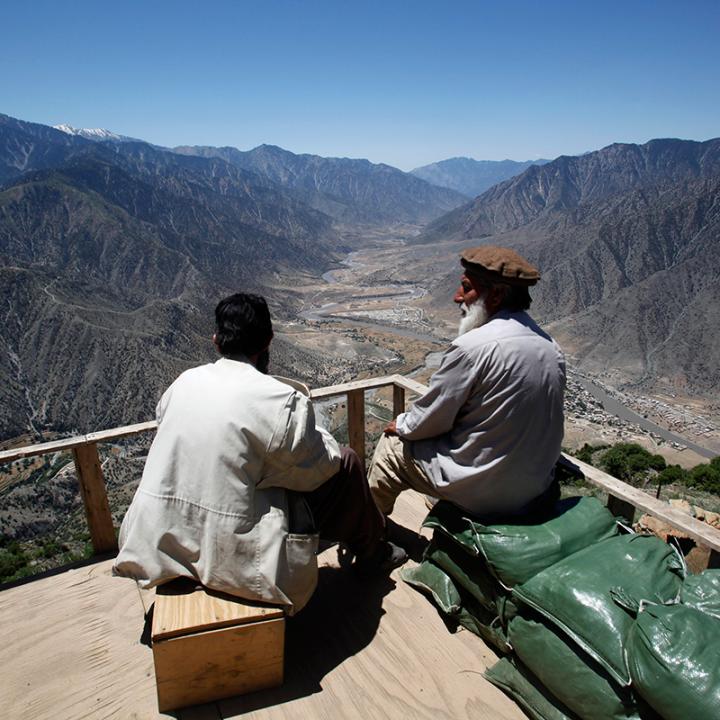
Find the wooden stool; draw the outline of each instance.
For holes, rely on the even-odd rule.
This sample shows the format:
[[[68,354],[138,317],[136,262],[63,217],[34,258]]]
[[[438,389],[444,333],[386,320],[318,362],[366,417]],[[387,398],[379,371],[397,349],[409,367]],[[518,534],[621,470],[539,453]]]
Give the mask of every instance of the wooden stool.
[[[284,652],[284,613],[282,608],[254,605],[235,597],[211,591],[192,581],[181,579],[159,586],[156,592],[152,626],[152,642],[159,708],[161,712],[220,699],[282,684]]]

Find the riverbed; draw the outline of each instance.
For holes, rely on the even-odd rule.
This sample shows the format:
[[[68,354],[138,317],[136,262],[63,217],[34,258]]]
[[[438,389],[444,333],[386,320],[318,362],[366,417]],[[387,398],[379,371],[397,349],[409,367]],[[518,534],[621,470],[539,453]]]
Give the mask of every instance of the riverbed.
[[[669,442],[684,446],[701,456],[710,459],[715,457],[717,453],[670,431],[655,423],[626,406],[589,378],[577,376],[576,381],[597,400],[601,403],[605,411]],[[370,318],[357,319],[349,316],[348,312],[362,312],[362,308],[354,307],[352,311],[348,311],[346,303],[328,303],[316,308],[308,308],[300,315],[307,320],[320,321],[336,321],[373,329],[380,330],[407,338],[428,342],[442,342],[443,338],[411,328],[399,326],[389,322],[374,321]],[[383,287],[383,291],[371,296],[354,295],[347,298],[356,304],[365,300],[390,300],[397,306],[427,294],[422,286],[409,284],[397,285],[390,284]],[[366,267],[362,250],[351,253],[340,263],[351,270],[356,269],[360,270]],[[418,374],[424,369],[438,367],[442,353],[435,351],[426,354],[424,367],[417,368],[410,376]],[[330,285],[341,284],[337,274],[346,270],[332,270],[321,276]],[[449,342],[450,338],[444,338]]]

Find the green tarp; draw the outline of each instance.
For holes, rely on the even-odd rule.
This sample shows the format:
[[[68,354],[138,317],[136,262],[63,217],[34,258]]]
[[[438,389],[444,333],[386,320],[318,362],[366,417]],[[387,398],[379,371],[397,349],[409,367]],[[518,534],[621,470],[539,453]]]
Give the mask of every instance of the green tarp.
[[[508,651],[505,634],[507,622],[517,611],[506,585],[527,577],[575,549],[614,535],[618,532],[613,516],[594,498],[571,498],[555,504],[556,515],[542,518],[527,518],[523,523],[487,525],[477,522],[455,506],[440,501],[429,514],[424,525],[435,530],[420,567],[403,570],[400,576],[410,584],[431,595],[441,612],[485,639],[502,652]]]
[[[438,608],[446,615],[452,617],[457,617],[461,609],[461,597],[455,585],[449,576],[431,562],[425,561],[413,568],[405,568],[400,571],[402,579],[410,585],[431,596]]]
[[[553,565],[513,590],[513,597],[518,601],[529,605],[576,642],[587,653],[602,665],[619,684],[628,685],[630,680],[623,653],[624,640],[633,621],[632,615],[615,603],[611,591],[619,587],[624,594],[632,598],[671,602],[678,598],[684,572],[684,564],[671,547],[657,538],[637,535],[623,535],[605,540],[578,552]]]
[[[520,662],[513,658],[503,658],[483,674],[492,683],[500,688],[520,706],[532,720],[576,720],[576,717],[555,698],[547,692],[538,681]]]
[[[435,530],[420,566],[400,571],[404,580],[432,596],[442,615],[478,634],[502,652],[514,651],[485,673],[488,679],[514,698],[536,720],[646,720],[660,716],[672,719],[720,717],[720,570],[685,578],[685,565],[676,551],[658,538],[638,535],[618,535],[614,518],[595,498],[573,498],[557,503],[557,517],[486,525],[446,503],[439,502],[423,524]],[[682,616],[679,622],[672,613],[695,613]]]
[[[423,524],[447,535],[470,555],[483,558],[491,572],[508,589],[528,580],[539,572],[568,556],[604,539],[617,535],[617,526],[611,513],[594,497],[576,497],[558,501],[551,517],[528,517],[518,521],[485,525],[446,502],[437,503]]]
[[[471,595],[486,609],[493,612],[497,611],[497,596],[508,594],[489,571],[481,558],[474,557],[460,550],[455,542],[442,532],[435,532],[432,541],[426,549],[425,557],[448,574],[455,582]]]
[[[431,596],[436,605],[443,615],[481,637],[502,653],[509,651],[504,630],[496,612],[489,610],[479,603],[470,595],[457,587],[451,578],[441,569],[426,559],[417,567],[401,570],[401,578],[410,585]]]
[[[681,602],[716,618],[720,620],[720,569],[709,569],[697,575],[687,575],[681,590]]]
[[[519,615],[510,622],[508,637],[512,648],[523,663],[552,695],[584,720],[618,720],[648,718],[655,720],[659,717],[642,703],[640,708],[631,690],[618,684],[602,667],[574,643],[566,638],[543,618],[525,609],[527,616]]]
[[[666,720],[717,720],[720,716],[720,621],[694,608],[681,604],[667,606],[645,604],[628,634],[627,643],[628,664],[633,684],[639,694]]]

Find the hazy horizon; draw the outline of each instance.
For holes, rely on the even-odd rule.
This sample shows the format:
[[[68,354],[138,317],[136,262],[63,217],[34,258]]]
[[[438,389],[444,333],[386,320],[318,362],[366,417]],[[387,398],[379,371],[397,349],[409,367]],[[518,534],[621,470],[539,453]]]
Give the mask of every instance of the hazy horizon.
[[[66,6],[40,0],[26,5],[14,4],[6,9],[0,61],[4,79],[2,112],[21,119],[51,125],[66,123],[79,128],[102,128],[164,146],[191,145],[231,146],[244,150],[266,143],[298,153],[369,159],[407,170],[453,157],[522,161],[581,154],[618,142],[643,143],[655,138],[708,139],[720,135],[720,97],[713,91],[720,66],[715,40],[720,26],[720,3],[700,0],[689,8],[666,0],[588,5],[562,0],[546,5],[520,0],[499,6],[486,2],[368,2],[356,7],[325,0],[304,4],[283,0],[215,3],[201,11],[191,2],[126,3],[121,12],[84,0]]]

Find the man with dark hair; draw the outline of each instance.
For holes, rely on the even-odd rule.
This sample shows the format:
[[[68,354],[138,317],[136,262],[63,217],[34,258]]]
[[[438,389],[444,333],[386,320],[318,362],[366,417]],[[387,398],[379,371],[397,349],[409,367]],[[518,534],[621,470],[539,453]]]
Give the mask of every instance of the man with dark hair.
[[[565,379],[565,360],[559,347],[526,313],[531,301],[528,288],[538,282],[539,272],[513,250],[487,246],[463,250],[460,256],[464,271],[454,299],[462,313],[458,335],[444,355],[439,370],[432,376],[428,392],[388,425],[377,447],[369,473],[372,495],[382,513],[391,514],[397,494],[410,487],[432,497],[447,499],[470,513],[485,516],[505,516],[525,513],[554,500],[558,492],[552,473],[561,449]]]
[[[134,578],[145,588],[182,576],[195,578],[207,587],[248,599],[284,605],[291,614],[303,608],[317,584],[316,553],[319,539],[343,542],[355,556],[355,568],[362,573],[386,572],[408,559],[404,551],[383,539],[384,520],[373,501],[359,459],[351,449],[341,449],[329,433],[316,425],[312,405],[302,384],[276,379],[267,374],[272,325],[267,305],[263,297],[238,293],[220,301],[217,307],[214,342],[222,357],[217,362],[185,371],[164,393],[157,407],[158,430],[147,459],[140,485],[120,529],[120,550],[113,569],[115,574]]]

